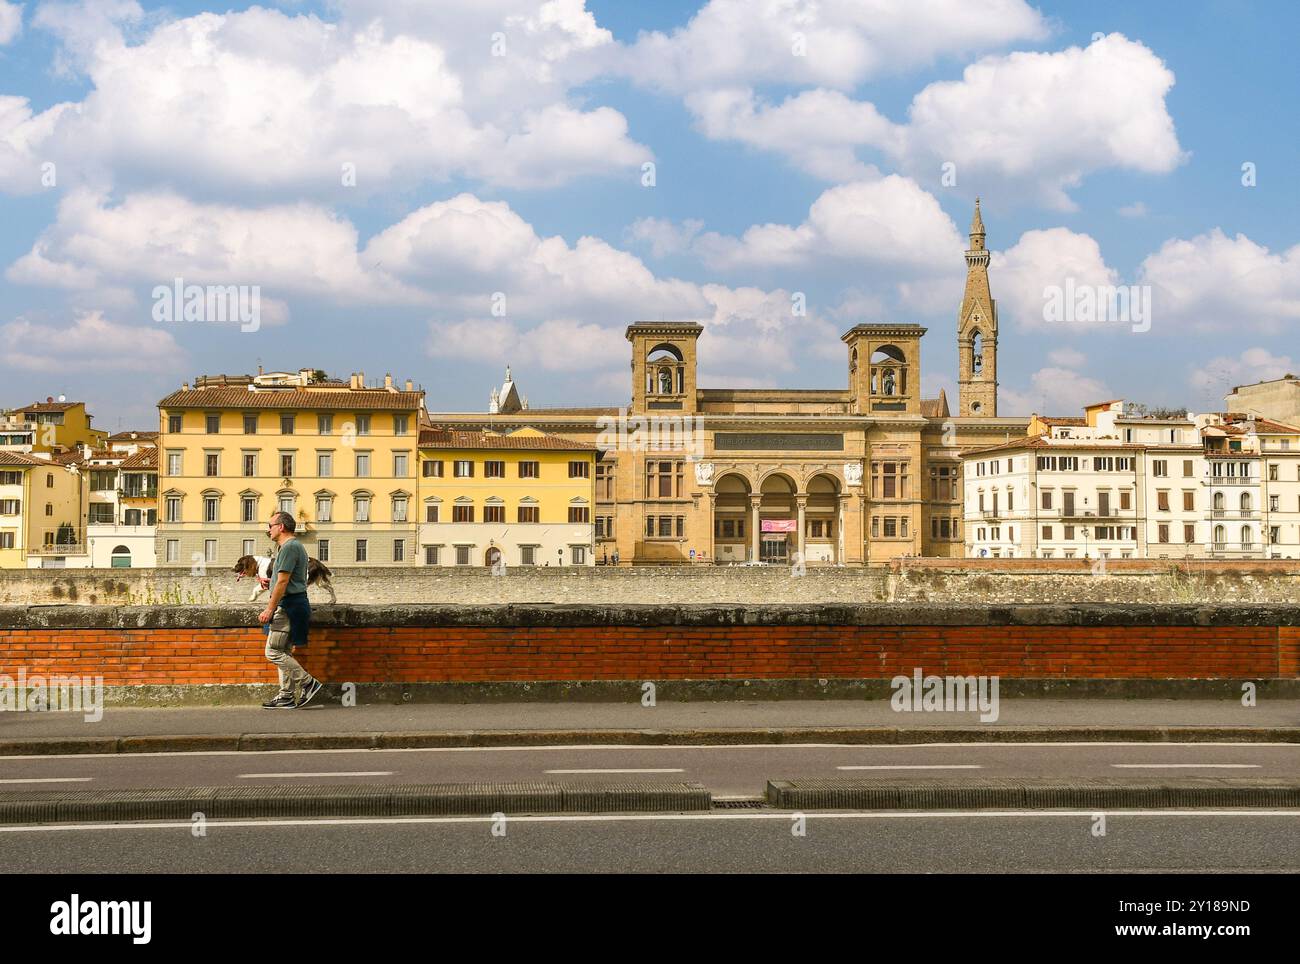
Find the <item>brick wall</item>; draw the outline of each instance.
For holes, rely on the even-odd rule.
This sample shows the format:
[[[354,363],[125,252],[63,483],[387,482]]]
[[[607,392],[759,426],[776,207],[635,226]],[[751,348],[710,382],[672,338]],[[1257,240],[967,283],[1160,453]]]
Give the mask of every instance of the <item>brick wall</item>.
[[[798,607],[403,607],[338,607],[323,617],[302,660],[311,672],[328,681],[366,683],[582,680],[779,679],[885,679],[921,668],[929,675],[988,675],[1032,679],[1293,679],[1300,668],[1300,616],[1292,608],[1247,606],[1014,607],[864,606]],[[267,683],[274,676],[262,653],[263,637],[239,611],[200,607],[95,609],[65,606],[42,611],[0,606],[0,674],[103,676],[106,686]]]

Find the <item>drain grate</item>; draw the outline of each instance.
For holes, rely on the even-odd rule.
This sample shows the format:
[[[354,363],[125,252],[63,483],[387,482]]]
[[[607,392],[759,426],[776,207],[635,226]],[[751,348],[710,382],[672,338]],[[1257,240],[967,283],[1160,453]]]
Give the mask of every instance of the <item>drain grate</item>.
[[[768,806],[767,801],[759,796],[754,798],[713,799],[712,804],[713,809],[739,810],[762,809]]]

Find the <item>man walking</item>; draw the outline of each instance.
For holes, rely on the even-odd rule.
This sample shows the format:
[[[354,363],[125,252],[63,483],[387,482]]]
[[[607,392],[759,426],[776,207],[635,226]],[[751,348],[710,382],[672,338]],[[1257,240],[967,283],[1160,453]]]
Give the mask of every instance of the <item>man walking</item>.
[[[307,645],[311,611],[307,595],[308,556],[300,541],[295,538],[296,522],[291,514],[281,511],[273,514],[266,534],[279,546],[270,571],[272,590],[267,607],[258,617],[267,634],[265,653],[267,659],[275,664],[279,672],[280,692],[275,698],[263,704],[264,708],[283,709],[303,707],[313,700],[322,689],[322,683],[307,673],[292,655],[294,647]],[[300,686],[300,694],[294,692]]]

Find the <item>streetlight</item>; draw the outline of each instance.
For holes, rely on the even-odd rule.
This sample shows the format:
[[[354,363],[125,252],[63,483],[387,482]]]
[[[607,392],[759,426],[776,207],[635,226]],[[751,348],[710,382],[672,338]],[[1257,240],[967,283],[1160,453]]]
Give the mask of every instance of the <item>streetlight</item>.
[[[1086,525],[1080,529],[1085,539],[1085,559],[1089,557],[1088,538],[1090,533],[1088,527]]]

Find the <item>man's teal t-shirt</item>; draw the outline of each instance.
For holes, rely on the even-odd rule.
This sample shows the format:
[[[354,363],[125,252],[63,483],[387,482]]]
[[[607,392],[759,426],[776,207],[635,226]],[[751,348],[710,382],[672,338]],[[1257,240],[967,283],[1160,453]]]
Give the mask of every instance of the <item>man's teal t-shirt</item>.
[[[285,594],[303,593],[307,592],[308,555],[298,539],[293,537],[281,545],[274,559],[271,574],[271,583],[273,588],[280,571],[288,572],[290,577]]]

